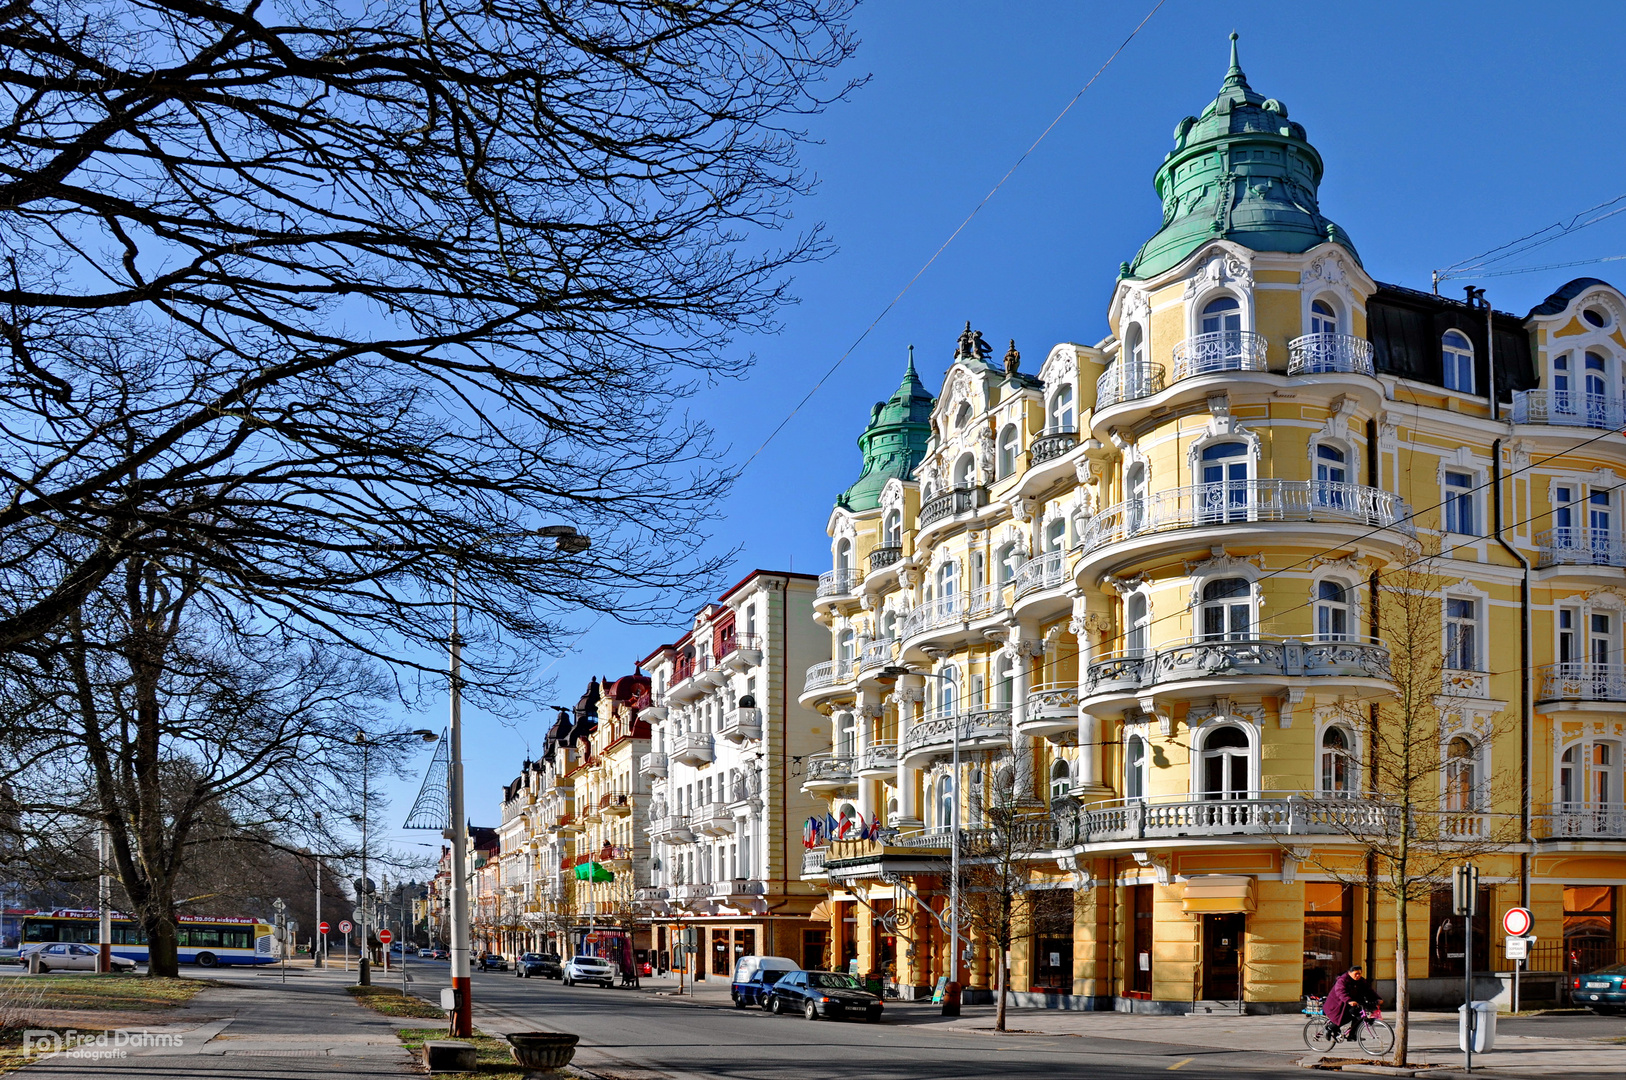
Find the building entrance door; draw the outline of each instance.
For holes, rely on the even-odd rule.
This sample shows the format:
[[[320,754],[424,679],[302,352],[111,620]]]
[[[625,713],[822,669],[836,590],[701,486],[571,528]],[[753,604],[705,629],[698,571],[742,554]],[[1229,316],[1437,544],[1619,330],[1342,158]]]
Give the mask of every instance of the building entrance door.
[[[1239,913],[1207,914],[1204,919],[1203,966],[1203,997],[1208,1000],[1225,1001],[1239,1000],[1241,996],[1241,955],[1242,937],[1245,926],[1245,915]]]

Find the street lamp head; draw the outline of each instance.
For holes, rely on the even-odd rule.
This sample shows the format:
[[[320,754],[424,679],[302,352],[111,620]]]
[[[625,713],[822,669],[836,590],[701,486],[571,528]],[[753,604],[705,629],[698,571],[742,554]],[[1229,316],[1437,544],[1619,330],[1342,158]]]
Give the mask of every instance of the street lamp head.
[[[416,729],[409,733],[418,736],[426,743],[433,743],[439,740],[439,734],[427,729]]]
[[[561,524],[541,527],[534,532],[535,536],[555,539],[557,549],[567,554],[578,554],[589,549],[591,545],[591,539],[578,531],[574,526]]]

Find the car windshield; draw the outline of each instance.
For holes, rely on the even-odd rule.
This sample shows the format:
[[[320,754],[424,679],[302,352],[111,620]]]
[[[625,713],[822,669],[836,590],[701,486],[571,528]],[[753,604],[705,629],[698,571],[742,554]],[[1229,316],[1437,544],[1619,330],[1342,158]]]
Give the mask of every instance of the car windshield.
[[[574,958],[573,962],[577,964],[596,965],[605,964],[608,962],[598,957],[586,956],[578,956]]]
[[[851,975],[830,973],[814,973],[809,976],[809,981],[813,986],[825,989],[846,989],[853,990],[862,989],[857,979]]]

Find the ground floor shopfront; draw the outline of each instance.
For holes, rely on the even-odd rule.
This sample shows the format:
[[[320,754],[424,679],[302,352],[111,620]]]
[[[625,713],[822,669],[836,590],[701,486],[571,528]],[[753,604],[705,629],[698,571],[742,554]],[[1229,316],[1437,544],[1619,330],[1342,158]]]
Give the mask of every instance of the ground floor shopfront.
[[[658,972],[681,972],[694,981],[730,980],[738,957],[749,955],[783,955],[808,968],[822,968],[827,947],[828,923],[812,921],[808,915],[743,919],[732,916],[697,916],[690,918],[656,920],[651,927],[653,949],[651,960]],[[692,959],[675,946],[688,941],[695,948]]]
[[[1358,854],[1305,848],[1196,846],[1095,855],[1057,852],[1034,858],[1011,925],[1010,986],[1023,1003],[1065,1008],[1161,1012],[1188,1012],[1199,1003],[1225,1003],[1252,1012],[1297,1011],[1305,994],[1320,995],[1352,964],[1360,962],[1392,1000],[1397,936],[1396,906],[1383,890],[1366,887]],[[826,861],[830,898],[816,913],[828,919],[828,964],[882,980],[907,999],[930,995],[948,975],[948,899],[940,853],[929,861],[913,850],[859,842],[832,845]],[[1527,979],[1524,998],[1534,1004],[1559,992],[1560,975],[1626,960],[1626,845],[1606,842],[1602,849],[1539,850],[1531,859],[1530,902],[1538,942],[1526,971],[1551,976]],[[1409,978],[1418,1007],[1461,1001],[1466,927],[1451,911],[1449,881],[1441,881],[1428,899],[1408,905]],[[1522,900],[1517,856],[1478,857],[1482,889],[1472,932],[1477,995],[1495,996],[1498,972],[1510,972],[1500,916]],[[986,998],[998,984],[991,929],[968,918],[969,959],[962,971],[969,1002]]]

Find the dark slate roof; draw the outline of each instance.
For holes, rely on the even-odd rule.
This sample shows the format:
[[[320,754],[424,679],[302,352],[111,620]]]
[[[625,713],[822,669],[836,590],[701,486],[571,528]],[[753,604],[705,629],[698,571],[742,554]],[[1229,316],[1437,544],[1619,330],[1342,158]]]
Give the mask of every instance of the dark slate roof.
[[[1367,331],[1374,348],[1374,363],[1379,372],[1443,387],[1441,336],[1452,328],[1466,335],[1474,346],[1476,361],[1475,386],[1483,391],[1487,387],[1485,313],[1459,300],[1381,282],[1367,303]],[[1509,400],[1513,391],[1534,388],[1537,384],[1529,337],[1519,316],[1498,310],[1494,317],[1498,399]]]
[[[1592,277],[1581,277],[1568,282],[1546,298],[1542,303],[1531,309],[1527,317],[1540,316],[1548,316],[1560,313],[1580,293],[1592,287],[1600,285],[1609,286],[1608,282]]]

